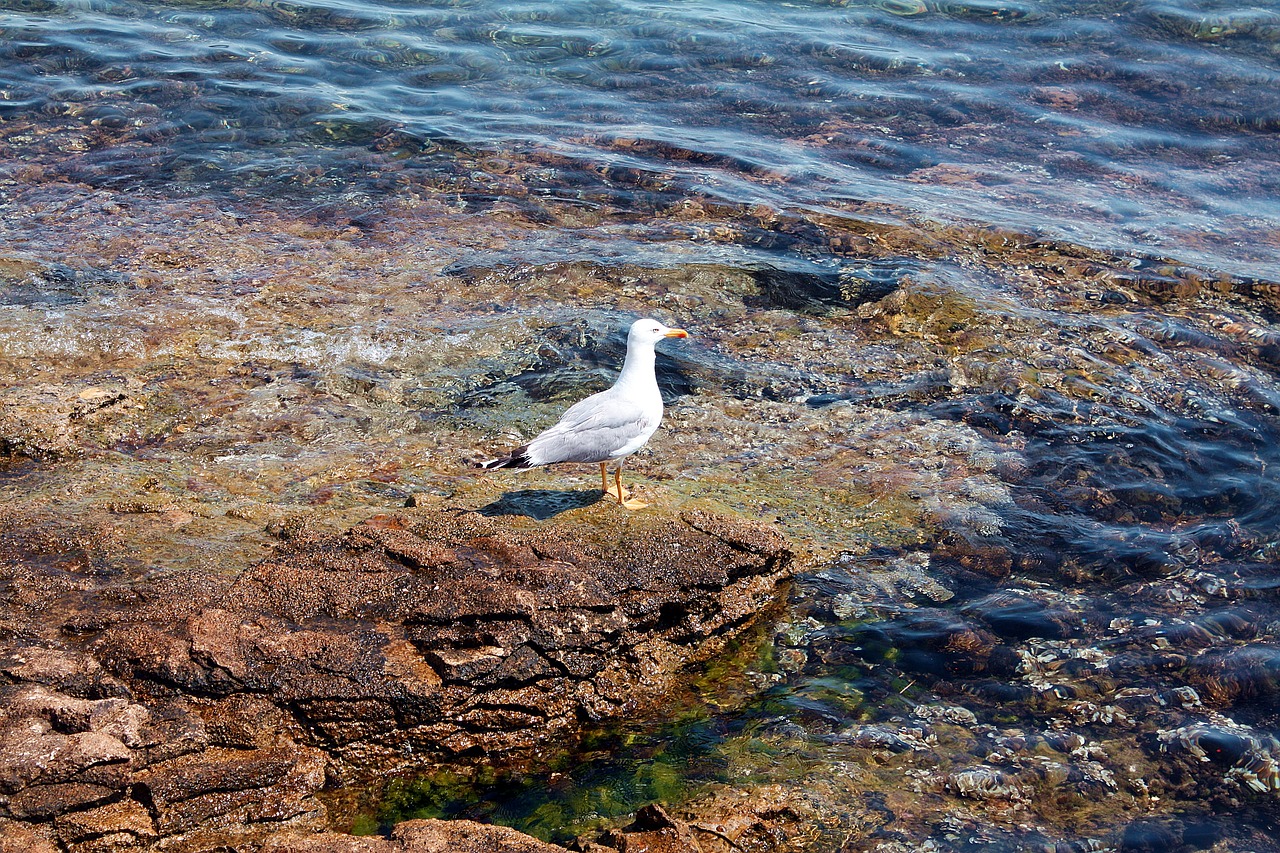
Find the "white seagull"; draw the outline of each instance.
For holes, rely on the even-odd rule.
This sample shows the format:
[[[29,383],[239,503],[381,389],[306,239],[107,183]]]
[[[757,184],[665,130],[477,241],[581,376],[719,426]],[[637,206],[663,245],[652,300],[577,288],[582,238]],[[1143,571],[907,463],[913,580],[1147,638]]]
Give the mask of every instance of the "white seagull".
[[[655,344],[665,338],[688,338],[688,333],[682,329],[668,327],[653,319],[641,319],[632,324],[629,331],[626,357],[619,377],[611,388],[586,398],[570,407],[555,425],[506,455],[477,465],[486,469],[511,468],[519,470],[565,462],[596,463],[600,465],[603,493],[610,494],[606,463],[616,460],[615,481],[617,502],[629,509],[641,509],[648,504],[624,496],[622,485],[622,459],[640,449],[657,430],[663,414],[663,403],[655,375]]]

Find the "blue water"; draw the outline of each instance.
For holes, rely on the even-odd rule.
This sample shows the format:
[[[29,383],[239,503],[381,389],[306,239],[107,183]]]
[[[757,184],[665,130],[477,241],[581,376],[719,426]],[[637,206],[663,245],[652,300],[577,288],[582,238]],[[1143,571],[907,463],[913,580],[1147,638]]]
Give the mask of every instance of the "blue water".
[[[196,187],[233,183],[276,195],[301,174],[320,171],[336,193],[379,169],[350,157],[401,156],[418,168],[446,168],[458,151],[556,154],[542,191],[560,196],[585,195],[644,212],[691,193],[732,204],[836,215],[871,202],[942,222],[975,221],[1121,251],[1161,255],[1240,276],[1279,276],[1280,10],[1224,3],[950,2],[491,2],[70,2],[8,0],[0,5],[0,109],[11,159],[52,158],[78,180]],[[33,128],[79,128],[90,135],[69,152]]]

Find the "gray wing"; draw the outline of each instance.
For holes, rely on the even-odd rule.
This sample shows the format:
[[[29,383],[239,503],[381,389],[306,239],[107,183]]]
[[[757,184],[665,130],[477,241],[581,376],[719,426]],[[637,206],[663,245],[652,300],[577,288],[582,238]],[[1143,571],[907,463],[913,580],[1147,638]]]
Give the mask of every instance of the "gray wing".
[[[607,391],[584,399],[566,411],[559,422],[530,441],[526,453],[534,464],[539,465],[561,462],[599,462],[611,459],[613,455],[639,440],[641,445],[656,428],[658,419],[633,404],[629,405]]]

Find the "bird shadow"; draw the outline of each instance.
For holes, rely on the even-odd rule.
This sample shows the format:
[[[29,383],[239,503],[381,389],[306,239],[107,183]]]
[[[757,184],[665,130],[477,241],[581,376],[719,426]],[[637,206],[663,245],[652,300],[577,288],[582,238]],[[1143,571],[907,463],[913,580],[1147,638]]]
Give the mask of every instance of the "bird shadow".
[[[538,520],[546,520],[564,512],[585,507],[599,502],[604,494],[598,489],[568,491],[564,490],[526,489],[505,493],[498,499],[477,510],[480,514],[487,516],[522,515]]]

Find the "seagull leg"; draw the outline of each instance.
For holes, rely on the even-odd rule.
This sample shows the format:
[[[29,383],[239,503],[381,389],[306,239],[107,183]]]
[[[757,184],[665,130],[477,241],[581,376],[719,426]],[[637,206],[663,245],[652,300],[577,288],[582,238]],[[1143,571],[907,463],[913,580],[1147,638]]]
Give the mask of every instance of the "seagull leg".
[[[600,463],[602,482],[602,491],[605,496],[615,497],[620,504],[624,499],[620,494],[617,487],[609,485],[606,463],[602,462]]]
[[[623,494],[623,489],[621,481],[622,464],[620,462],[618,467],[615,472],[615,481],[617,488],[617,492],[619,503],[625,508],[631,510],[642,509],[650,505],[645,502],[635,499],[624,499]]]
[[[611,487],[608,481],[606,463],[600,462],[603,494],[607,496],[615,497],[619,503],[623,503],[626,498],[621,492],[620,475],[620,469],[615,478],[617,485]]]

